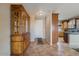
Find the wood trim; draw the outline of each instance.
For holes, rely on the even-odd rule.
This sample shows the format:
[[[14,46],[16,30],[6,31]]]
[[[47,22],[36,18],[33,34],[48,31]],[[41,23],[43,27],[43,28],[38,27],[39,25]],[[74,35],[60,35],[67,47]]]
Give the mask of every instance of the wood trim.
[[[58,14],[56,13],[57,14],[53,13],[52,16],[52,27],[53,25],[52,29],[53,27],[52,34],[52,44],[53,44],[57,43],[58,39]]]

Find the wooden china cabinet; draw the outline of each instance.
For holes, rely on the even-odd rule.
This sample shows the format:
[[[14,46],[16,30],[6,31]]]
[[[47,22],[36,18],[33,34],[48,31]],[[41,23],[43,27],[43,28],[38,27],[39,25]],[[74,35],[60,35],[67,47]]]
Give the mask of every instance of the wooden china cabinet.
[[[10,22],[11,28],[11,55],[19,55],[17,56],[22,55],[23,55],[25,51],[29,45],[30,41],[29,42],[30,39],[30,35],[29,30],[30,26],[29,28],[30,24],[29,26],[30,22],[30,17],[29,16],[22,5],[11,5],[11,24]]]

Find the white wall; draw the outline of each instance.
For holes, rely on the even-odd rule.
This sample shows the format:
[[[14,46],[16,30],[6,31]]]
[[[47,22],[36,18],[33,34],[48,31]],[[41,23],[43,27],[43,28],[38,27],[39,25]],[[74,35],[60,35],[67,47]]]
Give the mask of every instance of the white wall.
[[[0,56],[2,55],[6,55],[4,56],[9,55],[10,55],[10,5],[8,4],[0,4]]]
[[[45,28],[46,35],[46,39],[49,44],[52,42],[50,42],[51,40],[51,23],[52,25],[51,20],[52,20],[51,17],[52,19],[51,14],[50,12],[49,14],[46,18],[46,30]]]
[[[35,20],[33,15],[30,15],[30,35],[31,41],[34,41],[35,36],[34,31],[35,24]]]

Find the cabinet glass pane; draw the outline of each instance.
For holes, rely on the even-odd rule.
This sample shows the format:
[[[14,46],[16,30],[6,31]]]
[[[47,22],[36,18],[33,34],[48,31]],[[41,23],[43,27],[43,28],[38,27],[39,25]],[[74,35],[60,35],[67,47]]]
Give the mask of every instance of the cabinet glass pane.
[[[68,24],[68,28],[75,28],[75,19],[73,19],[69,21]]]
[[[79,19],[77,20],[76,21],[76,28],[79,28]]]

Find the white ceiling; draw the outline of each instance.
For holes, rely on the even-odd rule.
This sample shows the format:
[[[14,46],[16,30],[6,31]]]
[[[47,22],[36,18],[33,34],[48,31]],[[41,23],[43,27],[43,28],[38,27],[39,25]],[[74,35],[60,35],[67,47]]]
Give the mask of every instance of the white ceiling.
[[[40,10],[44,10],[47,14],[48,13],[55,10],[59,12],[59,20],[66,19],[76,16],[79,16],[79,4],[77,3],[72,3],[74,4],[68,3],[70,4],[66,3],[25,3],[27,4],[23,4],[23,5],[28,12],[33,15],[34,14],[38,11]]]

